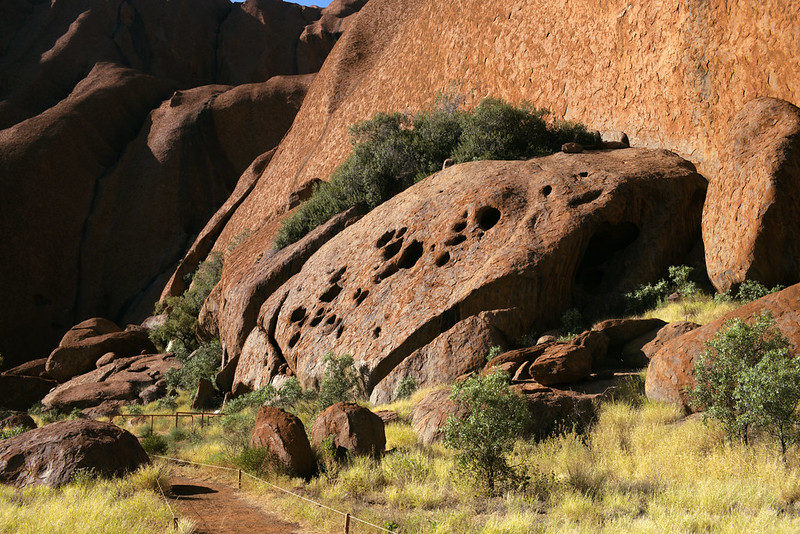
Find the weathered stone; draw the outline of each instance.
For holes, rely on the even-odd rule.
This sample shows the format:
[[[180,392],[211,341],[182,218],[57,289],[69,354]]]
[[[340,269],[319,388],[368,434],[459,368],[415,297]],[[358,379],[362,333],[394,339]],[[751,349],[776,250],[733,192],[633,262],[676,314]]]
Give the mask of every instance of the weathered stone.
[[[143,350],[153,354],[157,351],[148,336],[148,331],[141,327],[131,325],[124,331],[84,338],[76,343],[61,345],[50,354],[46,365],[47,373],[60,382],[65,382],[71,378],[96,368],[96,361],[105,354],[111,352],[122,358],[139,354]]]
[[[18,413],[20,414],[11,415],[0,421],[0,428],[6,428],[21,427],[27,429],[34,429],[38,427],[32,417],[25,413]]]
[[[606,309],[627,290],[655,277],[684,253],[699,231],[699,216],[705,183],[688,163],[665,151],[631,150],[551,156],[527,161],[477,162],[454,166],[429,177],[381,205],[331,239],[307,260],[300,271],[271,295],[260,309],[257,328],[252,331],[258,342],[241,353],[236,379],[254,389],[270,378],[264,362],[273,369],[283,358],[305,388],[316,387],[325,371],[320,356],[330,350],[352,355],[370,393],[398,367],[392,381],[413,372],[433,384],[439,368],[455,377],[471,370],[486,356],[488,346],[552,324],[554,309],[564,309],[572,300],[595,310]],[[471,319],[482,331],[475,347],[444,334],[462,328]],[[448,343],[461,348],[456,358],[446,353]],[[381,387],[381,399],[393,392],[392,385]],[[243,325],[240,312],[231,321]],[[581,173],[591,174],[592,180],[581,178]],[[232,335],[226,345],[235,345]],[[248,309],[256,309],[251,298]]]
[[[557,341],[557,337],[554,335],[550,334],[546,334],[539,337],[536,342],[537,345],[553,342]]]
[[[40,359],[32,360],[10,369],[3,372],[2,375],[11,376],[29,376],[50,379],[50,378],[45,369],[47,358],[42,358]]]
[[[562,145],[562,152],[569,154],[575,154],[583,152],[583,147],[580,143],[574,142],[570,142]]]
[[[149,404],[165,396],[167,392],[166,380],[161,379],[153,384],[143,389],[139,395],[139,397],[143,404]]]
[[[380,417],[384,424],[387,424],[400,421],[400,418],[397,412],[393,410],[379,410],[373,413],[379,417]]]
[[[44,406],[64,410],[93,407],[108,401],[133,401],[139,399],[148,388],[159,382],[163,382],[164,375],[169,368],[178,368],[183,364],[171,354],[156,354],[116,359],[106,365],[87,373],[79,375],[64,383],[57,386],[41,400]],[[147,394],[155,394],[155,391]]]
[[[792,284],[800,281],[800,222],[796,209],[800,201],[800,109],[788,102],[772,98],[757,98],[744,105],[732,122],[721,157],[723,166],[711,181],[703,214],[703,236],[708,275],[717,290],[723,292],[746,280],[757,280],[769,286],[777,284]]]
[[[290,470],[293,475],[308,478],[312,475],[315,469],[314,457],[303,425],[300,419],[296,416],[274,407],[262,406],[257,413],[255,426],[252,433],[251,446],[256,447],[265,447],[281,465]]]
[[[696,323],[685,321],[676,321],[668,324],[658,330],[654,338],[642,346],[641,350],[645,357],[649,360],[660,350],[662,346],[680,336],[700,327],[700,325]]]
[[[527,375],[542,385],[550,385],[576,382],[588,377],[592,370],[592,353],[587,348],[565,343],[555,343],[550,346],[527,367]]]
[[[231,392],[233,388],[233,384],[236,370],[238,363],[239,357],[237,356],[228,361],[215,376],[215,381],[221,392]]]
[[[659,401],[674,403],[687,411],[691,409],[687,391],[696,385],[694,377],[694,361],[706,348],[706,342],[716,334],[728,319],[739,318],[746,320],[763,311],[768,311],[773,315],[776,325],[789,340],[793,351],[800,349],[800,284],[796,284],[779,292],[768,295],[758,300],[743,306],[710,323],[664,343],[651,359],[646,378],[646,393],[648,398]]]
[[[13,410],[27,410],[45,397],[52,388],[56,387],[58,383],[54,381],[37,377],[9,375],[0,375],[0,390],[3,394],[0,398],[0,406]]]
[[[586,425],[594,416],[596,412],[596,402],[600,395],[596,393],[587,393],[566,389],[558,389],[541,385],[534,381],[512,385],[511,389],[526,398],[531,419],[528,431],[535,436],[545,437],[558,425],[561,424],[569,426],[574,425]]]
[[[652,318],[650,319],[611,319],[603,321],[594,326],[592,330],[605,334],[609,339],[610,345],[622,345],[641,336],[666,325],[667,323],[660,319]]]
[[[442,440],[444,436],[441,431],[450,415],[457,415],[461,413],[457,405],[450,400],[450,388],[435,390],[427,394],[414,408],[411,415],[412,426],[417,435],[420,442],[426,445]]]
[[[116,323],[102,317],[95,317],[81,322],[71,328],[65,333],[58,346],[69,346],[76,345],[87,339],[111,333],[121,332],[123,330]]]
[[[95,367],[100,368],[114,361],[117,357],[116,353],[112,352],[108,352],[102,356],[95,362]]]
[[[197,387],[191,406],[192,410],[204,410],[213,407],[215,399],[217,395],[214,385],[211,381],[205,378],[200,378]]]
[[[112,424],[87,419],[61,421],[0,441],[0,481],[20,488],[30,485],[45,485],[57,487],[67,484],[78,470],[93,470],[97,475],[106,476],[121,475],[149,462],[149,458],[135,437],[128,432]]]
[[[610,130],[608,131],[601,132],[601,139],[602,147],[608,149],[615,149],[628,148],[630,145],[628,137],[626,133],[619,131]]]
[[[348,453],[360,455],[380,456],[384,452],[386,441],[384,423],[380,418],[369,410],[354,403],[340,402],[327,408],[317,416],[311,429],[311,442],[319,448],[325,440],[331,437],[334,450],[339,456]]]
[[[591,352],[593,365],[605,360],[610,343],[609,337],[603,332],[593,330],[589,330],[577,335],[570,343],[587,348]]]

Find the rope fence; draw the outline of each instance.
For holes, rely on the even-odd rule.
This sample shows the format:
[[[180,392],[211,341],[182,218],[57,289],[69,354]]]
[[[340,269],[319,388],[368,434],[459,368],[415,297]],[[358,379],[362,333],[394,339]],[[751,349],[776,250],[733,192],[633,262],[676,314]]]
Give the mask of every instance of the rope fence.
[[[312,500],[308,498],[271,483],[268,481],[236,468],[232,468],[201,463],[169,457],[157,455],[151,455],[151,456],[173,462],[237,472],[238,480],[238,489],[241,490],[243,474],[274,489],[302,500],[318,507],[343,516],[345,520],[344,534],[350,534],[350,521],[355,521],[389,534],[399,534],[395,532],[356,517],[346,512],[341,511]]]

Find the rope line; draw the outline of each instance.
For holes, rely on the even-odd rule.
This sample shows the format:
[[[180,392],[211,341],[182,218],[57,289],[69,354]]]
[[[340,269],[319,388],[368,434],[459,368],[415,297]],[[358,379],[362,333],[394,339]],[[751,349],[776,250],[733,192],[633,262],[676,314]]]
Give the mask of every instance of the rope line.
[[[272,488],[293,496],[316,506],[344,516],[349,516],[353,520],[364,524],[390,534],[398,534],[393,531],[387,529],[328,506],[310,499],[271,483],[268,481],[243,471],[244,474],[253,479],[261,482]],[[207,467],[232,471],[241,471],[238,469],[206,464],[164,456],[152,455],[152,456],[175,462],[193,465],[197,465]]]
[[[156,482],[163,499],[169,510],[172,516],[175,526],[177,526],[178,519],[165,494],[159,480],[156,477]]]

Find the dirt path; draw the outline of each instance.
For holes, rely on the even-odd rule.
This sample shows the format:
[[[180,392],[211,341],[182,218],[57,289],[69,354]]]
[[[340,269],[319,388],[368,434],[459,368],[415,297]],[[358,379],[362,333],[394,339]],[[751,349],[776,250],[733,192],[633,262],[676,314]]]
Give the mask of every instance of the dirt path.
[[[248,502],[232,487],[223,484],[175,476],[170,478],[171,488],[170,497],[186,517],[196,523],[196,534],[237,534],[242,533],[301,534],[305,532],[298,524],[285,521],[273,515],[266,513]]]

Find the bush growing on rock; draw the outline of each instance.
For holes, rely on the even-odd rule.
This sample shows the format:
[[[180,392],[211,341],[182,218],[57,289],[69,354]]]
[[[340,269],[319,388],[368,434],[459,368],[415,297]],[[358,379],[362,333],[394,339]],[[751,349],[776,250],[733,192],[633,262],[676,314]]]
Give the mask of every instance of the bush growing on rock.
[[[184,356],[180,353],[176,354],[183,363],[182,368],[170,368],[165,373],[165,378],[168,389],[181,389],[189,391],[197,387],[198,381],[203,378],[213,381],[216,373],[221,364],[222,350],[219,340],[215,339],[210,342],[201,344],[199,348],[190,355]]]
[[[318,399],[318,404],[320,411],[339,402],[346,402],[355,401],[361,394],[363,390],[359,376],[353,364],[353,357],[347,354],[336,357],[330,352],[325,354],[323,361],[326,369],[320,388]]]
[[[669,279],[662,279],[655,283],[642,285],[633,291],[625,294],[626,306],[628,313],[641,313],[659,306],[672,292],[677,292],[686,297],[694,296],[698,291],[697,283],[689,279],[694,268],[685,265],[668,267]]]
[[[456,450],[458,464],[475,475],[479,483],[484,484],[490,493],[494,493],[498,485],[517,481],[518,477],[513,467],[508,464],[507,456],[511,451],[515,441],[526,426],[529,416],[525,399],[509,389],[509,376],[503,371],[497,370],[489,374],[471,377],[454,387],[450,399],[462,408],[464,414],[460,417],[451,416],[444,427],[445,444]]]
[[[583,125],[559,120],[549,126],[543,118],[550,112],[525,105],[517,108],[499,99],[486,98],[471,113],[461,109],[456,100],[439,97],[430,108],[415,115],[378,113],[373,118],[350,127],[350,133],[353,152],[332,174],[330,180],[317,185],[311,198],[300,206],[294,214],[284,220],[275,240],[275,248],[282,248],[296,241],[337,214],[360,203],[371,209],[442,168],[443,162],[448,159],[461,162],[489,159],[518,159],[546,155],[559,150],[564,142],[575,141],[591,144],[596,142]]]
[[[752,325],[741,319],[732,319],[707,343],[708,349],[699,356],[694,367],[697,384],[691,393],[694,405],[705,410],[704,414],[719,421],[725,430],[729,439],[740,439],[746,443],[751,431],[762,431],[778,439],[784,454],[789,443],[797,439],[800,422],[796,408],[800,400],[800,358],[790,354],[788,339],[778,329],[771,314],[765,312],[755,316]]]

